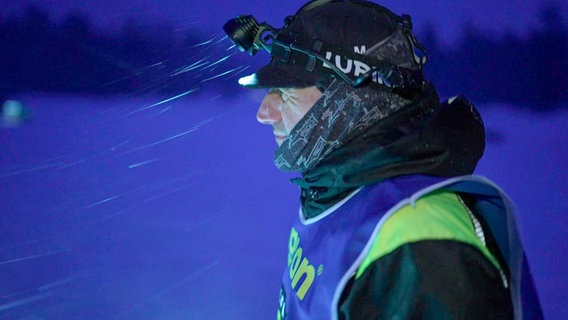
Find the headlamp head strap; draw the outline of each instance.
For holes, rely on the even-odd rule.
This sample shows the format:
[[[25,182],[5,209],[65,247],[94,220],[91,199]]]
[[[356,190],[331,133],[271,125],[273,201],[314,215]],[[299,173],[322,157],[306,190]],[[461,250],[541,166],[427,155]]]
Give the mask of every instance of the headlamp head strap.
[[[404,14],[401,18],[401,22],[403,27],[403,31],[405,35],[409,41],[414,58],[415,62],[421,67],[427,63],[428,57],[427,52],[425,48],[416,38],[413,32],[412,33],[413,26],[410,15]],[[418,53],[416,49],[420,50],[420,56]]]
[[[380,60],[369,55],[358,53],[351,48],[328,44],[318,39],[304,39],[297,33],[280,30],[277,39],[272,40],[270,51],[272,58],[271,65],[280,66],[287,64],[304,67],[305,71],[323,74],[327,74],[331,76],[337,76],[354,87],[358,87],[368,83],[369,81],[392,88],[409,88],[423,85],[422,71],[397,66],[384,60]]]
[[[276,29],[266,23],[259,24],[253,16],[240,16],[227,22],[224,26],[225,31],[229,37],[241,51],[254,55],[261,49],[268,51],[272,57],[270,65],[278,68],[273,71],[265,69],[264,76],[269,72],[281,72],[274,77],[289,75],[304,83],[305,78],[320,79],[322,74],[327,80],[337,76],[356,88],[368,82],[380,84],[397,91],[414,89],[423,85],[422,66],[427,62],[427,52],[412,33],[412,23],[409,15],[400,16],[381,6],[362,0],[315,0],[302,7],[296,14],[285,19],[285,26],[281,29]],[[380,41],[393,32],[401,32],[408,42],[416,69],[407,68],[364,54],[363,49],[355,52],[354,48],[346,45],[356,38],[367,44]],[[367,8],[374,11],[371,20],[352,21],[358,27],[352,29],[352,35],[342,34],[342,46],[328,43],[336,40],[332,28],[320,35],[313,30],[331,26],[335,23],[350,23],[346,19],[353,14],[368,18],[369,14]],[[257,87],[271,85],[271,79],[265,79],[264,83],[256,84]],[[346,17],[342,10],[353,10]],[[283,82],[292,86],[296,80]],[[322,25],[318,19],[327,19]],[[344,20],[336,21],[334,17],[339,17]],[[377,21],[385,25],[377,27]],[[364,30],[372,28],[367,35]],[[364,21],[370,21],[367,28]],[[325,42],[317,37],[326,38]],[[347,24],[346,28],[353,27]]]

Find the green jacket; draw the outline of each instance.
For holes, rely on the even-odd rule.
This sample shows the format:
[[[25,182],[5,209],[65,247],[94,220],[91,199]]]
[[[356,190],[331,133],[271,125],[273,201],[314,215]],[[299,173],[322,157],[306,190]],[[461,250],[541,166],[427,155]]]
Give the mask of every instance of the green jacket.
[[[408,205],[401,208],[386,221],[381,231],[373,241],[372,248],[344,292],[339,309],[340,319],[513,319],[512,299],[508,289],[509,282],[493,238],[482,221],[458,194],[446,191],[437,191],[418,200],[414,206]]]

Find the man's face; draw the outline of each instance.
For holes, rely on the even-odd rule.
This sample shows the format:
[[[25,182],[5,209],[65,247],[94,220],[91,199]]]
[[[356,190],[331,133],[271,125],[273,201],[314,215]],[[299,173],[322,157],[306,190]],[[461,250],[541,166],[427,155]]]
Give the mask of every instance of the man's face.
[[[316,86],[303,88],[283,88],[271,89],[264,98],[261,103],[257,115],[257,120],[263,124],[268,124],[273,126],[273,132],[279,147],[294,127],[322,95]]]

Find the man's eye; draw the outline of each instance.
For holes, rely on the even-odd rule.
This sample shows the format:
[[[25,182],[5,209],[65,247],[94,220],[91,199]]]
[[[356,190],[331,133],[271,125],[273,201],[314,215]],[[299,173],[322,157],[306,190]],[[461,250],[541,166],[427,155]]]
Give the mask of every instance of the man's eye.
[[[288,100],[289,96],[285,93],[281,91],[280,90],[280,95],[282,100],[284,101]]]

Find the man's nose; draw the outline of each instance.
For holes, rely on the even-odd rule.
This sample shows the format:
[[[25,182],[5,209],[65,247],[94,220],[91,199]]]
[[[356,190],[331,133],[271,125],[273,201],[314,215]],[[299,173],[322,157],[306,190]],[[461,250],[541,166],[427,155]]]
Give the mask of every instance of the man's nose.
[[[280,111],[279,110],[279,106],[281,102],[281,97],[277,93],[269,92],[264,98],[261,103],[257,113],[257,121],[263,124],[274,124],[279,122],[282,120]]]

